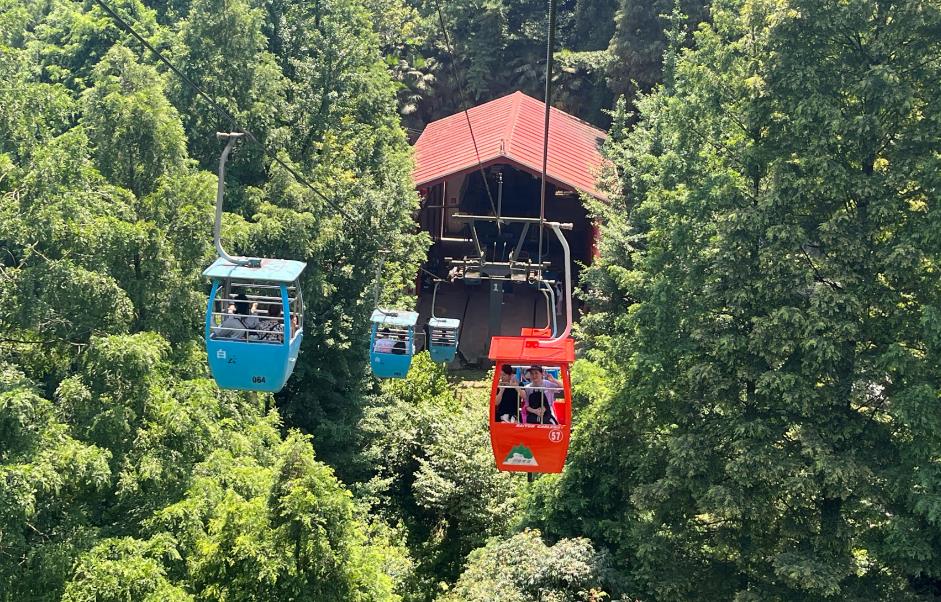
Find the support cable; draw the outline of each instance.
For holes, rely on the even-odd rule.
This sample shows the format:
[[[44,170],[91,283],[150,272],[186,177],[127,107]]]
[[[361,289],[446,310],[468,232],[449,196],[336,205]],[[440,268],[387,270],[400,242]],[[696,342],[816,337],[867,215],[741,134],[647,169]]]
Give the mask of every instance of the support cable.
[[[445,23],[439,0],[434,0],[438,17],[440,27],[450,58],[450,64],[452,76],[458,84],[460,90],[462,111],[465,117],[476,156],[478,169],[481,175],[492,210],[495,217],[499,217],[492,193],[484,170],[470,118],[464,79],[458,77],[455,65],[456,58]],[[501,232],[501,225],[498,218],[497,224],[498,232]]]
[[[547,42],[547,48],[545,94],[544,138],[540,195],[540,223],[539,232],[538,265],[542,277],[542,263],[545,220],[545,207],[549,133],[551,106],[552,74],[553,70],[557,6],[557,0],[550,0]]]
[[[211,97],[197,84],[168,60],[160,51],[155,48],[102,0],[94,0],[110,17],[132,36],[136,39],[161,62],[191,88],[215,110],[217,114],[230,122],[234,129],[242,133],[262,150],[263,154],[268,157],[287,171],[300,183],[307,187],[318,197],[330,206],[351,223],[359,223],[342,208],[336,200],[328,197],[292,167],[267,148],[253,133],[240,125],[239,120]]]

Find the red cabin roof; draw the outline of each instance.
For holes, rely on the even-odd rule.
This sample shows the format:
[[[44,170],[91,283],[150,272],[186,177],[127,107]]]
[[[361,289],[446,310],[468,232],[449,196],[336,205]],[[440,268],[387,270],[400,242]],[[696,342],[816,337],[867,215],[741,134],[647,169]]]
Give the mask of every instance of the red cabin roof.
[[[541,174],[545,104],[520,92],[516,92],[428,124],[414,146],[416,166],[413,176],[416,188],[435,184],[450,176],[477,169],[479,160],[484,166],[500,163],[512,164],[537,176]],[[560,110],[552,108],[550,114],[549,150],[547,166],[547,179],[562,187],[581,191],[600,199],[607,198],[596,186],[596,178],[604,162],[599,148],[606,135],[603,131]]]
[[[524,337],[492,337],[489,358],[490,360],[497,361],[537,365],[545,363],[554,364],[571,363],[575,361],[575,353],[574,340],[569,337],[548,345],[547,339],[539,337]]]
[[[527,337],[552,338],[552,332],[551,328],[531,328],[525,327],[521,329],[521,336]]]

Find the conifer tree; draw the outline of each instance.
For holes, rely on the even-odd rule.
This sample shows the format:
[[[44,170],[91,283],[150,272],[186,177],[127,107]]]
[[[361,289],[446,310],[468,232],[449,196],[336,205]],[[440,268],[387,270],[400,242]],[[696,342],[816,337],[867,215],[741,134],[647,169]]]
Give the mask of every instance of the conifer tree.
[[[590,271],[596,314],[583,324],[585,339],[616,385],[613,395],[594,403],[575,438],[568,473],[542,486],[550,508],[545,528],[586,533],[611,546],[634,585],[632,594],[660,599],[900,599],[937,578],[938,541],[933,501],[938,485],[928,460],[936,446],[941,378],[938,362],[937,311],[941,293],[935,273],[939,258],[938,168],[941,17],[938,6],[917,2],[885,3],[862,0],[846,4],[799,0],[787,3],[723,1],[712,5],[714,26],[700,27],[694,51],[677,53],[669,87],[642,100],[640,125],[632,132],[615,131],[608,151],[620,178],[613,204],[607,212],[602,260]]]
[[[611,56],[608,66],[608,85],[616,96],[625,95],[631,100],[640,92],[648,92],[663,80],[662,64],[664,53],[668,45],[665,33],[671,26],[667,18],[676,8],[687,16],[689,26],[693,28],[708,17],[708,3],[701,0],[622,0],[614,16],[615,27],[608,49]]]

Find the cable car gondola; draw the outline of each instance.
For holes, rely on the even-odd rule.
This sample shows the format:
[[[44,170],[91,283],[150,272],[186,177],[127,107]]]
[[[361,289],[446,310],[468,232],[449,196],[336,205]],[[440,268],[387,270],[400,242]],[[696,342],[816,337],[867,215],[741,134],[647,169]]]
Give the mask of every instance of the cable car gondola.
[[[221,245],[221,223],[225,163],[234,144],[243,134],[216,134],[229,140],[220,158],[214,230],[214,242],[219,258],[202,273],[212,282],[205,322],[206,349],[211,374],[220,388],[250,391],[279,392],[294,370],[303,336],[303,305],[299,279],[306,266],[303,262],[280,259],[234,257],[227,254]]]
[[[555,232],[563,247],[565,266],[565,288],[568,321],[564,333],[552,338],[553,328],[538,329],[524,328],[519,337],[492,337],[489,358],[496,363],[492,384],[489,422],[492,448],[498,470],[522,472],[555,473],[562,471],[569,446],[571,422],[571,395],[570,366],[575,360],[574,340],[570,336],[572,320],[570,250],[558,223],[547,223]]]
[[[426,327],[426,335],[427,345],[430,357],[435,362],[450,363],[456,356],[459,340],[460,320],[451,318],[439,318],[435,316],[435,304],[438,288],[441,280],[436,278],[434,288],[431,305],[431,316]]]
[[[371,316],[370,363],[374,375],[380,378],[403,378],[407,375],[414,353],[415,326],[418,319],[418,313],[411,311],[387,310],[376,308]]]
[[[551,473],[561,472],[566,458],[570,436],[571,412],[571,393],[569,367],[574,360],[574,340],[567,337],[554,342],[542,336],[528,336],[525,328],[522,337],[494,337],[491,342],[489,358],[495,362],[495,376],[491,392],[490,430],[492,447],[498,469],[508,471]],[[514,392],[518,398],[513,404],[518,411],[505,422],[505,416],[498,415],[501,397]],[[500,381],[506,365],[517,375],[524,377],[518,385]]]
[[[434,362],[448,363],[454,360],[458,346],[458,333],[461,320],[455,319],[433,317],[428,320],[427,329],[428,348],[430,357]]]
[[[220,257],[202,274],[213,281],[206,318],[206,345],[211,373],[220,388],[256,391],[276,392],[281,390],[293,371],[303,337],[301,297],[298,279],[305,266],[302,262],[277,259],[262,259],[258,268],[241,266]]]

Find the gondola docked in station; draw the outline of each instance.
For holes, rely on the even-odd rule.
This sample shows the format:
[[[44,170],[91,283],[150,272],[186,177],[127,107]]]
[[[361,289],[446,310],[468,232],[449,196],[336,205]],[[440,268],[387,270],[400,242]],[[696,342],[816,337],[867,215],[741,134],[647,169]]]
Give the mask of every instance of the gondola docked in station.
[[[428,349],[431,360],[438,363],[448,363],[454,360],[458,349],[460,320],[451,318],[441,318],[433,317],[428,320],[426,331],[426,336],[428,343]]]
[[[435,302],[437,298],[438,287],[443,280],[435,278],[434,290],[431,303],[431,316],[426,325],[425,332],[428,352],[431,360],[437,363],[451,363],[455,358],[457,353],[461,323],[460,319],[450,318],[440,318],[435,315]]]

